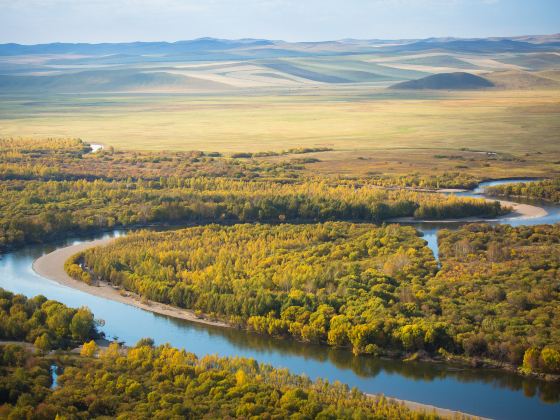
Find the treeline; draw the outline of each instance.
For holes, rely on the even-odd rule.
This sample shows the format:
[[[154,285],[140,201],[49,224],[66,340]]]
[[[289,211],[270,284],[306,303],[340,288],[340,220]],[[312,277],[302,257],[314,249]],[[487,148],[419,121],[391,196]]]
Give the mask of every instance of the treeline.
[[[66,348],[75,344],[80,344],[87,340],[98,337],[97,325],[91,312],[85,307],[77,309],[70,308],[56,301],[48,300],[43,296],[39,296],[29,299],[22,295],[15,295],[0,288],[0,340],[17,341],[23,341],[34,344],[38,349],[45,351],[57,348]]]
[[[181,177],[223,177],[235,179],[263,179],[288,181],[299,177],[303,166],[288,162],[269,162],[261,160],[249,160],[222,158],[220,154],[197,151],[185,152],[154,152],[116,151],[110,147],[90,154],[91,148],[79,139],[10,139],[0,138],[0,180],[74,180],[81,179],[124,180],[133,179],[156,180],[170,176]]]
[[[414,218],[419,219],[441,220],[444,219],[458,219],[468,217],[497,217],[509,211],[509,209],[504,207],[497,201],[486,201],[478,199],[466,198],[461,198],[451,195],[444,202],[440,199],[430,200],[424,200],[414,212]]]
[[[314,225],[239,225],[230,227],[208,226],[161,233],[141,232],[117,240],[110,245],[85,251],[73,259],[72,274],[79,278],[83,271],[93,283],[101,279],[150,299],[193,310],[202,315],[219,318],[237,326],[265,334],[350,348],[356,353],[404,355],[419,351],[438,356],[488,360],[497,363],[528,367],[537,372],[560,373],[560,366],[553,363],[559,349],[560,315],[557,310],[560,286],[558,271],[560,263],[560,226],[521,227],[470,225],[455,231],[440,231],[441,270],[429,250],[413,228],[394,225],[379,226],[334,222]],[[523,363],[528,350],[532,356]]]
[[[89,146],[79,139],[69,138],[51,138],[41,139],[17,137],[11,137],[9,138],[0,138],[0,155],[4,158],[11,158],[22,157],[26,155],[36,157],[46,154],[53,154],[73,156],[79,156],[92,150]]]
[[[0,138],[0,180],[75,180],[82,179],[91,180],[100,179],[109,181],[116,180],[156,180],[169,177],[216,177],[233,179],[262,180],[291,183],[318,176],[306,168],[305,164],[319,161],[314,158],[291,159],[290,161],[260,159],[263,157],[280,155],[285,153],[300,154],[325,151],[329,148],[297,148],[282,152],[241,153],[232,158],[223,157],[220,153],[196,151],[184,152],[168,152],[122,151],[107,147],[95,153],[89,153],[91,148],[80,139],[49,139],[41,140],[25,138]],[[323,178],[319,180],[348,185],[373,185],[387,187],[412,188],[474,188],[481,179],[462,172],[446,172],[439,174],[380,175],[373,173],[368,176],[359,178],[353,177]]]
[[[517,183],[500,185],[486,188],[485,193],[492,196],[515,197],[538,200],[544,200],[556,203],[560,203],[560,178],[559,178],[530,182],[521,182]]]
[[[473,189],[481,182],[481,178],[462,172],[451,172],[447,171],[440,174],[432,174],[428,175],[417,173],[402,175],[381,175],[373,174],[368,178],[368,182],[375,185],[390,187],[435,189],[446,188],[469,189]]]
[[[335,149],[327,147],[301,147],[299,148],[293,148],[281,151],[281,152],[268,151],[262,152],[240,152],[232,153],[231,156],[233,158],[255,158],[264,157],[279,156],[291,154],[303,154],[321,152],[331,151]]]
[[[0,346],[0,418],[100,418],[169,419],[176,418],[193,419],[248,418],[271,419],[293,418],[310,419],[437,419],[437,415],[413,412],[404,406],[381,397],[370,397],[337,382],[333,384],[320,380],[314,382],[305,377],[291,374],[285,369],[276,369],[249,359],[208,356],[198,359],[194,354],[167,346],[154,347],[151,340],[143,339],[133,348],[121,350],[115,342],[95,357],[79,356],[59,356],[55,361],[62,373],[58,378],[56,387],[50,388],[49,358],[33,355],[16,346]]]
[[[0,251],[25,244],[53,240],[70,233],[156,223],[231,222],[255,221],[268,222],[299,221],[352,220],[380,222],[395,217],[426,217],[437,218],[479,216],[493,216],[500,210],[491,203],[398,190],[387,191],[362,181],[319,178],[306,178],[301,171],[302,166],[289,163],[274,163],[256,160],[225,159],[210,153],[194,152],[173,153],[117,152],[109,148],[93,154],[85,153],[91,149],[79,139],[38,140],[22,139],[0,139],[0,229]]]
[[[332,186],[327,181],[311,180],[290,184],[274,182],[251,182],[220,178],[194,178],[169,177],[156,180],[88,181],[5,181],[0,184],[0,250],[23,244],[48,241],[70,233],[153,223],[246,222],[322,221],[329,220],[349,220],[379,222],[398,217],[406,217],[434,213],[433,218],[480,216],[494,216],[500,209],[498,205],[483,200],[465,199],[433,194],[348,185]]]

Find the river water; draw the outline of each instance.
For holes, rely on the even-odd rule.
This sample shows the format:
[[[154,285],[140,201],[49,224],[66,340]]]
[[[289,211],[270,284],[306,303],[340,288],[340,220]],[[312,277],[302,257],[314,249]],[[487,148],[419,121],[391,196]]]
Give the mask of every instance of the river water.
[[[35,259],[58,248],[88,240],[123,235],[122,230],[109,233],[69,240],[54,244],[32,246],[0,256],[0,287],[29,296],[41,294],[71,306],[88,306],[98,318],[105,321],[104,331],[108,339],[115,337],[128,344],[133,344],[142,337],[152,337],[157,344],[168,343],[176,347],[184,348],[198,355],[212,354],[247,357],[314,378],[320,377],[354,386],[365,392],[376,393],[497,419],[560,419],[560,384],[553,384],[497,370],[483,370],[425,362],[406,362],[357,356],[348,351],[261,336],[233,329],[213,327],[158,315],[124,304],[97,297],[62,285],[37,275],[31,267]],[[549,214],[544,218],[500,220],[502,223],[525,224],[554,223],[560,221],[560,207],[547,206]],[[416,226],[424,232],[424,236],[437,256],[437,224]]]

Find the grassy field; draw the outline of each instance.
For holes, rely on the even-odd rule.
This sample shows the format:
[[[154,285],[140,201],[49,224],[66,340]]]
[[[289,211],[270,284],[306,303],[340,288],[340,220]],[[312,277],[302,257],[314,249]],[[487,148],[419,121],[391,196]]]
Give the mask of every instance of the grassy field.
[[[347,151],[335,151],[324,153],[315,153],[306,155],[306,157],[319,159],[319,162],[306,164],[306,169],[309,174],[322,174],[334,176],[407,175],[415,173],[426,175],[437,175],[447,172],[457,172],[471,175],[478,178],[538,177],[548,177],[554,174],[560,175],[560,152],[543,154],[539,152],[525,153],[520,158],[516,155],[504,154],[497,158],[488,154],[469,151],[422,148],[418,149],[408,148],[402,149]],[[283,159],[283,157],[275,157],[270,159]]]
[[[125,149],[162,150],[198,150],[227,152],[280,150],[299,146],[326,146],[345,151],[369,151],[406,148],[453,149],[465,148],[521,154],[530,152],[557,153],[560,128],[560,91],[497,91],[445,93],[433,98],[428,94],[388,95],[372,88],[361,92],[336,90],[314,94],[309,89],[297,95],[219,96],[153,95],[144,94],[79,97],[61,95],[42,98],[2,98],[0,128],[0,136],[30,136],[41,137],[62,136],[77,137]]]

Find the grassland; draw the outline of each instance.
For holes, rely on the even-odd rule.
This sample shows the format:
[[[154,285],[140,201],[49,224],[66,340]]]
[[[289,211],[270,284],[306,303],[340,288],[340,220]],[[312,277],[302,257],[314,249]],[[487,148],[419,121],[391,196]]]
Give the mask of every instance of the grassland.
[[[366,93],[340,92],[336,90],[315,96],[309,90],[298,96],[242,96],[133,95],[76,97],[33,100],[28,97],[4,102],[0,130],[1,136],[75,136],[125,149],[150,150],[263,151],[305,146],[328,146],[340,150],[371,150],[405,148],[455,149],[466,148],[481,150],[523,153],[539,150],[543,152],[555,152],[560,128],[560,91],[498,91],[433,94],[416,94],[370,97]],[[379,91],[372,89],[369,93],[373,96]]]
[[[312,166],[321,171],[394,173],[437,168],[444,170],[469,170],[479,174],[487,174],[490,166],[495,174],[511,175],[512,168],[518,169],[516,175],[537,175],[557,170],[560,157],[557,138],[560,131],[560,90],[492,90],[476,92],[410,93],[392,92],[372,87],[346,87],[303,88],[299,91],[256,92],[233,95],[125,94],[77,96],[72,95],[22,96],[1,99],[0,136],[32,136],[36,137],[73,136],[127,150],[198,150],[226,152],[284,150],[289,148],[326,146],[336,150],[316,155],[322,161]],[[462,150],[499,152],[501,158],[490,161],[484,154]]]

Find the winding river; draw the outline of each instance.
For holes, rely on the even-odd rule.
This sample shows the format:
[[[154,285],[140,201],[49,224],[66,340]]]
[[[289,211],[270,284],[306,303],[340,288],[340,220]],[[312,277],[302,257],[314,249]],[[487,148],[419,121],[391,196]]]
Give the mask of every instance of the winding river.
[[[116,230],[110,233],[75,239],[68,239],[60,243],[32,246],[0,256],[0,287],[29,296],[41,294],[71,306],[88,306],[98,318],[105,320],[103,330],[108,338],[116,337],[128,344],[133,344],[142,337],[152,337],[158,343],[168,343],[200,355],[209,354],[247,357],[314,378],[320,377],[354,386],[367,393],[382,393],[389,396],[497,419],[560,419],[560,385],[523,377],[500,370],[482,370],[444,364],[420,362],[409,362],[354,356],[351,352],[287,340],[279,340],[232,329],[208,326],[158,315],[121,303],[94,296],[41,277],[33,271],[32,264],[35,259],[58,248],[90,240],[123,235],[123,231]],[[560,206],[546,206],[547,216],[535,218],[505,218],[490,223],[508,223],[513,225],[555,223],[560,221]],[[437,231],[443,224],[415,224],[422,233],[437,257]],[[477,189],[461,195],[482,196],[486,182]],[[445,223],[446,229],[457,225]]]

